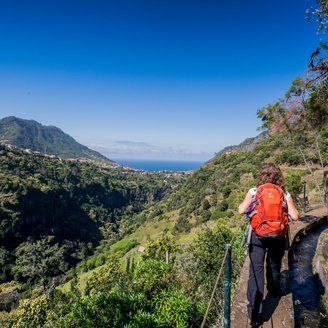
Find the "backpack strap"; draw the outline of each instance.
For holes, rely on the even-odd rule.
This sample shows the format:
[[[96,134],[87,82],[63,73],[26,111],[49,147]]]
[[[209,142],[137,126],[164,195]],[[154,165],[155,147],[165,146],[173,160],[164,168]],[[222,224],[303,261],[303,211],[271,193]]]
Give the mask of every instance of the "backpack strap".
[[[254,187],[249,190],[250,193],[252,198],[252,201],[250,205],[245,213],[246,216],[250,219],[258,212],[255,210],[255,206],[256,202],[255,199],[258,187]]]

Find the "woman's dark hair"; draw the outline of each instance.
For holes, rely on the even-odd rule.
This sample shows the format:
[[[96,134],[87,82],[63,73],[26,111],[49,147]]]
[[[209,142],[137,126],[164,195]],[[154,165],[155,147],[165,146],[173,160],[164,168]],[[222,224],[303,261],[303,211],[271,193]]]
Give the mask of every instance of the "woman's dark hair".
[[[263,185],[263,184],[267,183],[271,183],[279,186],[284,189],[285,184],[283,175],[279,167],[277,166],[273,163],[265,163],[267,164],[263,164],[257,176],[257,186]]]

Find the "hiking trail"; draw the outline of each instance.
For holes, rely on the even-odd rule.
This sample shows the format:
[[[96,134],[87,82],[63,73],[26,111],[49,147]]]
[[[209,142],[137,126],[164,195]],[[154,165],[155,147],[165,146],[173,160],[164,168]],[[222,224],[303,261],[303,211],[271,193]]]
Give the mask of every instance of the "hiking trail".
[[[282,261],[281,276],[281,287],[283,296],[280,298],[272,298],[265,294],[264,297],[262,314],[264,322],[263,327],[266,328],[292,328],[295,326],[294,317],[294,309],[291,288],[290,288],[289,265],[288,256],[290,251],[286,251]],[[246,295],[249,270],[249,256],[245,260],[241,271],[239,283],[236,292],[234,301],[232,305],[231,320],[231,328],[244,328],[248,327],[247,304],[248,303]],[[320,225],[327,221],[328,212],[326,207],[322,207],[310,211],[301,216],[299,220],[290,225],[290,240],[292,245],[296,237],[305,232],[312,229],[316,226]]]

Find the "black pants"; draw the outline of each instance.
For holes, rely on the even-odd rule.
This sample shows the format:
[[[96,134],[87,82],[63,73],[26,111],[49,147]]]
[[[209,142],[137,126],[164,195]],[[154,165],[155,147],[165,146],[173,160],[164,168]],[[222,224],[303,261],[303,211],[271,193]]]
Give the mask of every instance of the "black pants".
[[[258,320],[258,315],[261,311],[262,303],[264,292],[264,264],[265,254],[267,254],[266,261],[266,276],[267,288],[269,292],[276,293],[280,291],[280,282],[279,284],[282,257],[283,257],[286,246],[286,239],[276,240],[260,239],[252,231],[251,242],[249,251],[250,261],[249,276],[247,293],[247,297],[249,302],[248,307],[248,315],[250,320]]]

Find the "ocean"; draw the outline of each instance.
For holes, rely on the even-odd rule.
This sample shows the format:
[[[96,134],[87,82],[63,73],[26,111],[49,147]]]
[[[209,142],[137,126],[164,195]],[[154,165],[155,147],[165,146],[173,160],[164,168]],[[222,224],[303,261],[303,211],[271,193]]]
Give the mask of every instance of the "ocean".
[[[167,161],[161,160],[143,160],[115,159],[114,161],[122,165],[126,165],[133,168],[138,169],[150,171],[161,171],[165,170],[172,171],[187,171],[196,169],[201,166],[205,162],[195,161],[173,161],[165,160]]]

